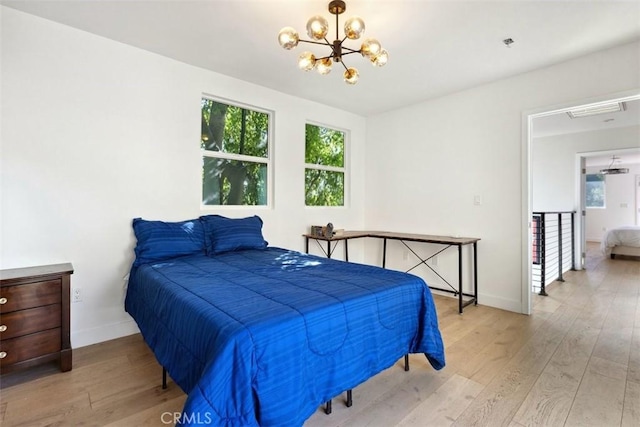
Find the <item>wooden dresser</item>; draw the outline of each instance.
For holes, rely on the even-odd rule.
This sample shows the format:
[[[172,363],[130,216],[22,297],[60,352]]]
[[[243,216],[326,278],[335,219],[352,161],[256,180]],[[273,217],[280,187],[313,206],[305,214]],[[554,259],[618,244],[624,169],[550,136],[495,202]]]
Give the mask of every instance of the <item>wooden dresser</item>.
[[[6,373],[15,370],[58,359],[62,371],[69,371],[72,367],[72,351],[70,343],[70,276],[73,272],[73,266],[69,263],[52,265],[0,270],[0,373]]]

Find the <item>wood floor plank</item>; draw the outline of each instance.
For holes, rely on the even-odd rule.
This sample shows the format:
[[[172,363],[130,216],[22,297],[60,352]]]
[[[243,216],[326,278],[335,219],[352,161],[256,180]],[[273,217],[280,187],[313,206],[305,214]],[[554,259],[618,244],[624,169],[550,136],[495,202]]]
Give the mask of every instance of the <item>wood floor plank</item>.
[[[459,375],[454,375],[446,382],[398,423],[398,426],[404,427],[419,426],[446,426],[451,425],[456,418],[460,415],[485,386]]]
[[[403,362],[399,361],[394,365],[388,369],[371,378],[364,383],[357,386],[353,391],[353,406],[349,408],[345,406],[345,393],[333,399],[332,403],[333,409],[329,417],[324,411],[324,405],[320,406],[305,425],[316,427],[344,425],[349,418],[353,417],[354,412],[360,411],[372,402],[384,400],[386,393],[397,388],[411,376],[417,370],[433,374],[435,371],[431,368],[427,366],[426,358],[422,355],[410,355],[411,371],[405,372],[403,366]],[[425,381],[429,381],[428,377]]]
[[[574,398],[590,359],[594,347],[600,333],[597,327],[604,322],[604,313],[593,312],[591,317],[578,317],[567,334],[563,339],[547,365],[515,415],[513,419],[523,425],[528,426],[551,426],[562,425],[565,421],[571,408]]]
[[[75,393],[69,396],[52,396],[48,399],[36,398],[29,398],[9,401],[7,405],[5,417],[2,425],[6,427],[27,425],[32,426],[47,426],[58,423],[63,423],[66,418],[75,413],[90,408],[90,403],[88,394],[84,393]]]
[[[411,371],[402,373],[406,379],[396,387],[388,390],[379,398],[374,401],[367,402],[363,405],[359,404],[356,408],[352,407],[348,411],[348,417],[340,424],[352,427],[365,426],[395,426],[411,411],[432,394],[450,378],[451,374],[444,370],[440,371],[411,369]],[[315,424],[307,423],[310,427]]]
[[[119,420],[106,424],[102,424],[106,427],[129,427],[133,426],[142,427],[152,427],[164,425],[174,425],[176,420],[180,420],[182,408],[184,404],[184,398],[174,398],[153,407],[125,417]],[[207,425],[212,423],[204,415],[200,418],[192,420],[202,425]]]
[[[624,379],[601,375],[601,368],[590,362],[576,394],[573,405],[570,411],[565,424],[566,427],[587,427],[618,426],[621,422],[626,383]]]
[[[640,322],[637,322],[633,330],[632,339],[630,349],[628,368],[628,380],[640,383]]]
[[[507,425],[512,419],[536,381],[538,377],[580,312],[575,309],[564,304],[550,317],[540,329],[540,333],[535,335],[514,357],[501,373],[487,386],[467,409],[456,421],[455,425],[459,426],[478,425]]]
[[[640,425],[640,383],[631,381],[627,381],[621,427],[636,427]]]

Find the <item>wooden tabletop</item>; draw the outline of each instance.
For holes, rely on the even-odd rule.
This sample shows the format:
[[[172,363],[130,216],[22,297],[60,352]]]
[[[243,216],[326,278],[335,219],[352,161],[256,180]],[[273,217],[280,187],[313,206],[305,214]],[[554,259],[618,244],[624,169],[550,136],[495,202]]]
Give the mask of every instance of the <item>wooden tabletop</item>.
[[[0,270],[0,280],[5,281],[25,277],[35,277],[66,273],[72,274],[74,270],[71,263],[61,263],[63,264],[58,264],[38,266],[17,268]]]
[[[339,235],[335,235],[330,238],[323,236],[318,236],[310,234],[303,234],[304,237],[320,240],[329,241],[335,241],[356,238],[366,237],[383,238],[395,240],[401,240],[431,243],[440,243],[460,245],[472,244],[482,239],[479,238],[469,237],[431,235],[421,234],[378,231],[344,231]]]

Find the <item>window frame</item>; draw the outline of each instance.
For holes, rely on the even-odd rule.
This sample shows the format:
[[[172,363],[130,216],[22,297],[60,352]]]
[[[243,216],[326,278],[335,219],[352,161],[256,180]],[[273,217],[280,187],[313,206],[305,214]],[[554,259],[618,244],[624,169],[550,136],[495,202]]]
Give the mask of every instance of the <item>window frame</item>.
[[[235,161],[257,163],[265,164],[267,168],[266,189],[267,189],[266,204],[262,205],[209,205],[204,203],[203,190],[204,180],[200,178],[200,211],[210,211],[222,209],[273,209],[274,205],[274,157],[273,148],[275,113],[271,110],[213,95],[202,93],[200,97],[200,104],[205,99],[230,106],[267,114],[268,118],[267,143],[267,157],[260,157],[219,151],[207,150],[200,147],[199,154],[199,159],[200,169],[202,173],[202,167],[203,158],[207,157]],[[200,107],[200,120],[202,120],[202,107]]]
[[[585,209],[606,209],[607,202],[606,179],[606,175],[599,173],[586,173],[585,180]],[[587,191],[588,193],[587,187],[589,182],[588,177],[590,175],[598,175],[602,176],[602,180],[598,181],[602,183],[603,193],[603,206],[591,206],[587,204],[588,202]]]
[[[351,134],[350,130],[337,126],[329,125],[311,120],[306,120],[304,124],[304,140],[306,141],[306,126],[309,125],[325,128],[335,131],[342,132],[344,136],[343,151],[343,167],[330,166],[306,162],[306,143],[303,152],[304,159],[303,180],[303,199],[304,207],[310,209],[343,209],[349,207],[350,195],[350,168],[347,166],[350,165],[350,156],[349,158],[350,148]],[[306,169],[310,169],[342,173],[343,175],[343,204],[336,206],[323,205],[319,206],[306,204]]]

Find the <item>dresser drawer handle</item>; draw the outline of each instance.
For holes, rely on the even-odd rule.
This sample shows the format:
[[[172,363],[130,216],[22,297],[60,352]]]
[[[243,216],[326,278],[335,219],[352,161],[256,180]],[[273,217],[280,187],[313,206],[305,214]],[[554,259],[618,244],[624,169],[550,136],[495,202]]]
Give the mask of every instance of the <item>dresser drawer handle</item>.
[[[0,325],[0,332],[5,332],[7,330],[7,326],[5,325]]]
[[[0,299],[0,305],[3,305],[7,303],[7,298],[3,297],[1,298]]]
[[[4,359],[7,355],[7,353],[3,351],[1,352],[0,353],[0,359]]]

